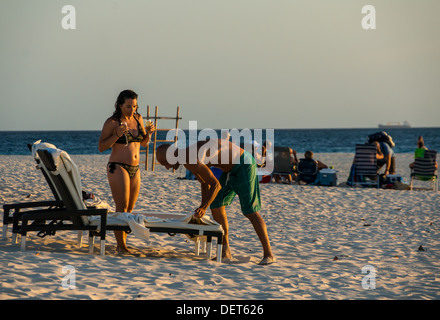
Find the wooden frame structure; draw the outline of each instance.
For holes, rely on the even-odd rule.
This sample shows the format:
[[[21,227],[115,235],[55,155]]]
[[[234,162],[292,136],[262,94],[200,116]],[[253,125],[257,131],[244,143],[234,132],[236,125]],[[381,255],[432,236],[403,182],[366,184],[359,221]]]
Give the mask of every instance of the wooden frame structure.
[[[180,106],[177,106],[176,116],[174,117],[158,116],[158,106],[155,106],[155,112],[154,116],[150,115],[150,107],[151,106],[147,105],[147,116],[143,118],[147,121],[152,121],[156,129],[151,138],[150,142],[147,146],[145,151],[141,151],[146,153],[145,162],[145,170],[148,170],[149,162],[149,153],[150,143],[153,142],[153,152],[151,164],[151,171],[154,171],[156,162],[156,152],[157,142],[164,142],[173,143],[177,142],[178,136],[178,130],[179,120],[182,119],[179,115],[180,115]],[[168,131],[176,128],[175,136],[173,140],[167,140],[157,139],[157,131]],[[158,128],[158,120],[175,120],[175,128]],[[172,172],[175,172],[174,168]]]

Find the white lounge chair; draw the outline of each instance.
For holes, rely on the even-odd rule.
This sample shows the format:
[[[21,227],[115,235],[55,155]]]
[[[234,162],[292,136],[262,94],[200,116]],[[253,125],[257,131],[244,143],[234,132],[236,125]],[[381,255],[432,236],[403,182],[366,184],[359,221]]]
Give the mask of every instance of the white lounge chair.
[[[14,212],[13,217],[13,232],[21,234],[21,249],[25,250],[27,233],[31,231],[46,232],[53,232],[61,230],[77,230],[81,236],[83,230],[89,230],[89,252],[93,253],[93,242],[94,236],[100,236],[101,255],[105,255],[105,238],[107,230],[117,230],[132,231],[134,235],[147,240],[150,232],[180,233],[195,236],[196,241],[196,255],[199,255],[200,243],[200,237],[205,237],[207,241],[207,259],[211,258],[212,237],[217,238],[217,261],[221,261],[223,233],[222,226],[207,217],[201,219],[194,225],[191,214],[155,212],[140,212],[135,214],[110,212],[108,207],[101,208],[87,207],[82,198],[82,189],[80,175],[77,167],[66,152],[59,149],[42,146],[36,147],[35,151],[49,176],[53,186],[63,202],[64,207]]]

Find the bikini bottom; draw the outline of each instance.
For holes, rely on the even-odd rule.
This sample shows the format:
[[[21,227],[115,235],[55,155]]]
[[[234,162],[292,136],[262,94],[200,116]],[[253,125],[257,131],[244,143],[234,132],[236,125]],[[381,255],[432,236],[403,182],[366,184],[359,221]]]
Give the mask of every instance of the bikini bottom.
[[[110,173],[114,173],[115,168],[116,170],[116,165],[118,165],[122,168],[126,170],[130,178],[133,178],[139,169],[139,165],[135,166],[129,165],[123,163],[115,162],[110,162],[108,163],[109,171]]]

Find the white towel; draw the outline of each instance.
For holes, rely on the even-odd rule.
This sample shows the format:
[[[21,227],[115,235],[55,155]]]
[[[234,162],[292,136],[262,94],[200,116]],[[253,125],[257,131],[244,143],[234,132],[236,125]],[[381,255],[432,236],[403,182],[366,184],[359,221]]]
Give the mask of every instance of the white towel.
[[[56,149],[56,146],[52,144],[48,143],[41,143],[41,140],[39,140],[35,142],[34,143],[32,146],[32,154],[35,159],[39,159],[37,152],[37,150],[41,149],[45,149],[50,148]]]
[[[87,207],[93,207],[97,209],[106,209],[110,212],[114,212],[115,211],[107,202],[107,201],[101,199],[96,195],[94,195],[93,199],[88,199],[84,200],[85,203]]]
[[[128,225],[135,236],[143,240],[148,241],[150,234],[149,229],[145,225],[148,221],[153,222],[162,222],[167,220],[155,217],[147,217],[143,215],[139,214],[135,214],[126,212],[109,212],[107,215],[107,225]],[[100,231],[100,216],[90,216],[88,218],[90,223],[97,225],[98,228],[97,231]]]
[[[125,212],[112,212],[114,213],[109,213],[107,219],[112,219],[110,221],[115,219],[120,220],[127,223],[135,236],[148,242],[150,235],[149,229],[145,227],[146,220],[144,216],[140,215],[136,215],[131,213]]]

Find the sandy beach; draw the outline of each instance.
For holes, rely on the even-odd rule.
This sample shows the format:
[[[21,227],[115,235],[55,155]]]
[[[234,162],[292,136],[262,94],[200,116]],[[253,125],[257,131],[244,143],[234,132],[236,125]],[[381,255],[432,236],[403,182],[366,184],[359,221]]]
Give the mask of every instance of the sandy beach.
[[[56,236],[40,238],[33,233],[29,236],[27,251],[21,252],[18,244],[13,244],[10,229],[7,239],[0,241],[0,299],[140,299],[227,300],[248,299],[252,300],[341,299],[440,299],[440,204],[438,192],[419,190],[414,191],[272,184],[260,184],[263,208],[260,212],[267,224],[270,239],[277,263],[267,266],[257,266],[263,254],[261,245],[249,221],[241,214],[238,197],[227,210],[230,226],[230,241],[234,258],[231,262],[218,263],[194,256],[193,243],[183,235],[172,236],[152,232],[150,241],[146,242],[129,235],[128,246],[134,250],[134,255],[118,255],[115,251],[116,243],[112,232],[108,235],[106,257],[99,256],[97,248],[94,255],[88,254],[87,244],[81,248],[76,247],[76,232],[57,232]],[[170,173],[160,167],[154,172],[141,170],[142,183],[139,197],[135,211],[192,212],[200,203],[200,187],[198,182],[178,179],[184,172]],[[0,204],[53,199],[51,192],[31,156],[14,156],[0,155]],[[108,155],[71,155],[81,172],[83,188],[95,194],[112,205],[112,199],[105,171]],[[346,181],[354,154],[316,154],[315,158],[338,169],[338,183]],[[409,183],[409,164],[412,160],[413,154],[397,154],[397,172]],[[66,270],[74,270],[76,288],[63,288]],[[366,283],[365,276],[374,274],[364,270],[375,270],[375,281]]]

